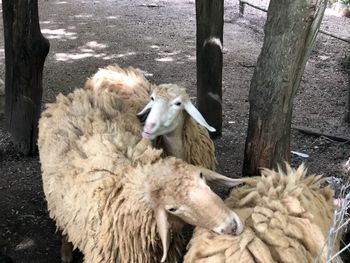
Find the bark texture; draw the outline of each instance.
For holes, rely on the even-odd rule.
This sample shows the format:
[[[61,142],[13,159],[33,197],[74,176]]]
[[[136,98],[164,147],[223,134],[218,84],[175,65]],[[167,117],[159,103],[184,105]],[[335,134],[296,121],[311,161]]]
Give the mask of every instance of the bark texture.
[[[348,85],[347,100],[346,105],[345,118],[345,122],[347,122],[350,126],[350,54],[349,54],[346,59],[345,64],[345,69],[347,70],[348,74]]]
[[[223,57],[222,53],[223,45],[223,16],[224,0],[196,0],[196,6],[197,40],[196,42],[197,50],[197,104],[198,108],[209,124],[215,128],[217,132],[211,133],[211,138],[216,137],[221,135],[222,125],[222,75]]]
[[[44,62],[49,50],[49,41],[43,37],[40,30],[38,12],[38,0],[3,0],[2,4],[4,28],[5,50],[5,114],[7,127],[12,136],[15,145],[19,151],[26,155],[36,153],[36,148],[37,134],[38,130],[37,126],[41,108],[42,86],[42,74]]]
[[[302,75],[322,19],[327,1],[323,0],[271,0],[268,10],[264,42],[251,83],[249,96],[250,110],[243,168],[243,176],[250,176],[258,174],[259,167],[276,168],[277,164],[290,159],[290,136],[293,99],[301,81]]]

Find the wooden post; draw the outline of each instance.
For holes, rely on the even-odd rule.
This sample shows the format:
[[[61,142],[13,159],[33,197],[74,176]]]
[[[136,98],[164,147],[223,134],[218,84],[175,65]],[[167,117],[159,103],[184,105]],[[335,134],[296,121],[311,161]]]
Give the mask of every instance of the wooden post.
[[[19,151],[27,155],[36,153],[37,126],[38,120],[40,115],[42,91],[42,74],[44,62],[49,50],[49,41],[43,37],[40,31],[38,12],[38,0],[2,0],[5,48],[5,95],[6,99],[5,106],[5,114],[7,127],[12,136],[15,145]]]
[[[271,0],[268,10],[264,42],[251,83],[249,98],[250,108],[243,169],[243,176],[257,175],[259,167],[276,168],[277,164],[290,160],[290,135],[293,100],[300,83],[304,69],[318,31],[326,6],[327,0],[311,0],[303,1],[287,0],[283,1],[277,0]]]
[[[350,125],[350,53],[349,55],[345,61],[345,66],[344,64],[346,71],[347,69],[348,75],[348,84],[347,99],[345,115],[345,122],[349,124],[347,125]]]
[[[222,125],[222,90],[223,42],[223,16],[224,0],[196,0],[197,44],[197,105],[199,110],[210,125],[216,129],[216,132],[210,134],[212,138],[213,138],[221,135]]]
[[[240,0],[239,1],[239,17],[243,17],[244,15],[245,6],[245,2],[244,2]]]

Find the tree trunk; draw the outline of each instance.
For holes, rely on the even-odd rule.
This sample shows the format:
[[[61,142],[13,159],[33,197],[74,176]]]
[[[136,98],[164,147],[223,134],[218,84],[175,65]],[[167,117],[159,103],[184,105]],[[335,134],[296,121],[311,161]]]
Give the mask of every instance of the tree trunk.
[[[251,83],[249,96],[250,110],[243,168],[243,176],[257,175],[259,167],[276,168],[277,164],[290,159],[290,135],[293,100],[300,83],[304,69],[319,28],[327,2],[326,0],[309,0],[305,1],[297,0],[271,0],[268,10],[264,42]]]
[[[49,41],[43,37],[40,31],[38,12],[38,0],[3,0],[2,2],[5,46],[5,94],[6,98],[5,107],[5,114],[7,127],[12,136],[15,145],[19,151],[27,155],[36,153],[37,130],[37,126],[41,108],[42,86],[42,74],[44,62],[49,50]]]
[[[345,122],[349,124],[348,125],[350,124],[350,54],[349,54],[346,59],[345,62],[345,69],[348,73],[348,84],[347,99],[345,115]]]
[[[221,135],[222,123],[222,75],[223,57],[222,53],[223,45],[223,14],[224,0],[196,0],[197,41],[197,105],[199,110],[210,125],[216,129],[216,132],[211,133],[211,138],[216,137]]]

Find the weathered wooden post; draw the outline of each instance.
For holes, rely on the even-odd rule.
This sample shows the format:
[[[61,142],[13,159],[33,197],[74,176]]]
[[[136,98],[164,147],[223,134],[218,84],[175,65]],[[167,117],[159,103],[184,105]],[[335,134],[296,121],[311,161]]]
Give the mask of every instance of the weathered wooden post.
[[[347,69],[348,75],[348,84],[347,99],[345,115],[345,122],[347,122],[350,126],[350,54],[349,54],[345,61],[345,66],[344,64],[346,71]]]
[[[239,16],[242,17],[243,17],[245,8],[245,2],[244,2],[240,0],[239,1]]]
[[[249,101],[250,107],[248,127],[243,168],[243,176],[257,175],[259,167],[275,168],[277,164],[290,159],[290,135],[293,100],[300,83],[306,63],[310,53],[322,19],[327,2],[327,0],[309,0],[305,1],[285,0],[271,0],[268,10],[264,42],[261,53],[260,53],[250,87]]]
[[[43,37],[40,30],[38,12],[38,0],[3,0],[2,2],[5,48],[5,94],[6,98],[5,113],[7,127],[13,138],[14,143],[20,152],[26,155],[36,153],[37,125],[41,108],[42,86],[42,74],[44,62],[49,50],[49,41]]]
[[[197,51],[197,105],[199,110],[203,115],[209,124],[215,128],[216,132],[210,134],[213,138],[221,135],[222,125],[222,85],[223,47],[223,16],[224,0],[196,0],[197,44],[196,43]]]

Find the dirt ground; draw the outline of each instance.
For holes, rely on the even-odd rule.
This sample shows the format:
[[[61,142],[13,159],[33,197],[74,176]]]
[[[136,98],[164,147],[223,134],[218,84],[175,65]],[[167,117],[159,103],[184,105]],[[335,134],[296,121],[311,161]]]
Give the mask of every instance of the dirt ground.
[[[50,40],[51,48],[45,64],[43,85],[44,89],[43,102],[51,102],[59,92],[67,93],[83,85],[85,79],[100,67],[116,63],[122,66],[132,66],[142,68],[151,82],[158,83],[176,83],[188,88],[195,101],[196,77],[195,44],[195,11],[194,0],[149,1],[109,0],[94,1],[90,0],[38,0],[42,33]],[[49,263],[60,262],[58,237],[55,233],[55,224],[49,219],[42,190],[39,157],[24,157],[17,153],[13,147],[9,134],[5,131],[3,115],[0,115],[0,251],[9,256],[17,263]],[[238,18],[238,1],[225,1],[224,50],[223,91],[224,111],[223,136],[215,141],[219,163],[218,170],[227,176],[240,176],[241,172],[248,117],[248,94],[250,82],[264,37],[263,26],[266,19],[266,13],[247,7],[244,18]],[[350,54],[350,44],[319,34],[294,103],[293,124],[315,128],[331,134],[350,136],[350,128],[343,120],[346,105],[349,76],[342,64],[345,56]],[[343,176],[342,165],[350,156],[350,144],[332,141],[326,138],[306,135],[292,130],[291,150],[309,154],[309,158],[304,158],[293,155],[291,162],[295,165],[306,162],[310,172],[339,177]],[[326,15],[321,28],[338,36],[350,38],[350,19]],[[3,33],[0,37],[0,78],[4,80],[4,56]],[[262,6],[266,6],[266,1],[251,1]],[[2,32],[3,27],[1,19],[0,26]]]

